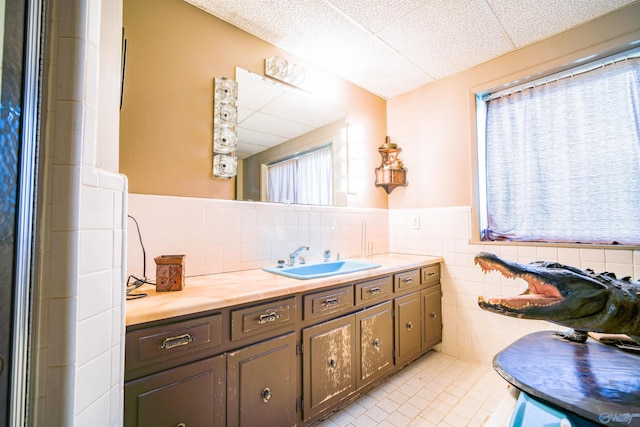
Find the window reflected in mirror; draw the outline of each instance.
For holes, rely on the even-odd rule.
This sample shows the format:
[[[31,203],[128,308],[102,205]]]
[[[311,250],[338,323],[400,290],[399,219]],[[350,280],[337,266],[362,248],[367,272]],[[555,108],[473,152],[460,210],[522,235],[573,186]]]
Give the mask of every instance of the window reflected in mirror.
[[[332,205],[333,201],[332,180],[332,156],[331,143],[319,148],[267,165],[266,169],[267,191],[267,201],[279,203],[311,204],[316,205]]]

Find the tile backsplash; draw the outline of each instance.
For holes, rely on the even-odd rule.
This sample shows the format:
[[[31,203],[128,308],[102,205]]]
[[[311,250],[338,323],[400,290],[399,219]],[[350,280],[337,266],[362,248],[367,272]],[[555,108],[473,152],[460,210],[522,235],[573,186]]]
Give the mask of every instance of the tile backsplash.
[[[481,251],[492,252],[514,261],[527,262],[538,260],[556,261],[581,268],[591,268],[597,271],[610,271],[622,276],[640,277],[640,250],[583,248],[555,246],[485,245],[471,244],[471,207],[404,209],[389,210],[287,205],[134,194],[129,194],[129,214],[138,221],[146,251],[146,276],[155,278],[155,255],[186,254],[186,275],[191,276],[257,268],[274,264],[300,245],[308,245],[311,249],[304,255],[310,260],[321,260],[324,249],[331,249],[334,258],[338,252],[341,257],[358,257],[365,253],[370,243],[374,253],[392,252],[442,256],[445,260],[442,271],[443,303],[443,341],[440,348],[443,352],[469,361],[490,364],[494,355],[519,337],[538,330],[566,328],[541,321],[508,318],[478,309],[478,295],[493,296],[518,294],[524,290],[523,282],[506,279],[495,273],[485,275],[473,262],[474,255]],[[143,255],[133,219],[128,220],[128,273],[142,276]]]
[[[339,254],[343,258],[365,255],[363,242],[371,244],[375,254],[389,251],[388,222],[387,210],[377,209],[343,208],[232,201],[182,197],[129,194],[129,215],[135,218],[139,226],[146,254],[146,274],[150,279],[155,277],[155,266],[154,257],[161,255],[186,254],[186,275],[190,276],[259,268],[277,264],[277,259],[284,259],[300,245],[309,246],[309,251],[301,254],[311,261],[322,259],[324,250],[331,250],[333,259]],[[128,230],[128,272],[140,278],[143,274],[143,254],[134,221],[129,217]]]

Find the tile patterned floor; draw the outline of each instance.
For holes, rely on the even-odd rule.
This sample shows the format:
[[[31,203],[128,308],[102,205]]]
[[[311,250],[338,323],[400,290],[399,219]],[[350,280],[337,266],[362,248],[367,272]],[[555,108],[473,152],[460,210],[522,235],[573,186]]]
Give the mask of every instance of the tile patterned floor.
[[[378,427],[481,426],[484,420],[494,411],[508,391],[506,381],[499,376],[492,367],[470,363],[436,351],[431,351],[388,379],[382,384],[324,420],[314,425],[314,427]]]

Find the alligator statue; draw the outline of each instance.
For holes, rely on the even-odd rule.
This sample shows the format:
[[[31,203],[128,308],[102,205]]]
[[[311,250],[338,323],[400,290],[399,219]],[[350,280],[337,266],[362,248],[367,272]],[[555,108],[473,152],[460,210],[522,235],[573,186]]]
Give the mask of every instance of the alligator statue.
[[[475,264],[479,265],[484,272],[498,271],[508,278],[520,278],[527,282],[529,288],[520,295],[490,298],[486,300],[481,295],[478,299],[478,304],[482,309],[501,314],[520,318],[544,320],[571,328],[567,333],[557,333],[570,341],[585,342],[589,331],[602,333],[625,334],[640,344],[640,281],[632,281],[630,277],[616,278],[615,274],[607,272],[597,274],[591,269],[584,270],[554,262],[537,261],[527,264],[506,261],[491,253],[481,252],[475,258]]]

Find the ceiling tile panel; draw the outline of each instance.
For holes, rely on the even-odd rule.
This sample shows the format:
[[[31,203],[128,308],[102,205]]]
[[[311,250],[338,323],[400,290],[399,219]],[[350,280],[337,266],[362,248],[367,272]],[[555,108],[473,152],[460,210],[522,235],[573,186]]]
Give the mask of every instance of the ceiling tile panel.
[[[379,36],[404,55],[414,59],[415,63],[431,75],[438,79],[463,70],[508,52],[511,48],[509,42],[503,37],[500,29],[490,15],[488,9],[481,4],[481,0],[454,1],[436,0],[430,2],[415,13],[407,16],[396,25],[383,30]]]
[[[433,81],[432,77],[376,36],[372,36],[365,40],[359,41],[348,47],[342,45],[340,58],[345,58],[324,65],[325,69],[377,95],[387,98],[393,97]]]
[[[486,0],[516,47],[519,48],[567,30],[634,2],[634,0],[542,0],[535,1],[526,0]]]
[[[285,118],[271,115],[259,112],[258,111],[238,124],[238,126],[244,128],[252,130],[257,130],[274,135],[290,139],[313,130],[312,127],[289,120]]]
[[[330,56],[332,50],[341,45],[348,44],[353,40],[368,38],[369,34],[326,2],[314,0],[252,0],[189,0],[189,2],[206,10],[218,17],[295,55],[308,59],[308,55],[319,54],[325,59]]]
[[[361,25],[373,33],[376,33],[387,27],[392,25],[406,15],[414,13],[415,10],[426,4],[428,0],[327,0],[344,12]]]

